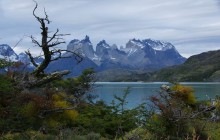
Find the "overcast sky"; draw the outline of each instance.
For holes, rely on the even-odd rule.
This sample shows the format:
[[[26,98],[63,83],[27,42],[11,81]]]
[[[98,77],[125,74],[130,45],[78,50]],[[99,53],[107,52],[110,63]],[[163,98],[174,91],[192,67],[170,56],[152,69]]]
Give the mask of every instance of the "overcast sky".
[[[153,39],[167,41],[172,43],[182,55],[186,57],[206,51],[220,49],[220,0],[37,0],[39,7],[36,13],[43,16],[43,8],[45,7],[50,19],[52,22],[49,26],[49,31],[56,31],[56,27],[60,29],[60,33],[69,33],[72,35],[64,37],[67,43],[73,39],[83,39],[87,34],[95,47],[100,40],[104,39],[111,45],[115,43],[119,46],[125,46],[129,39],[135,38],[144,39],[150,38]],[[36,37],[40,36],[39,24],[33,17],[32,13],[35,3],[31,0],[0,0],[0,44],[8,44],[13,47],[22,37],[23,39],[15,49],[18,53],[30,48],[36,53],[36,47],[32,48],[31,40],[27,36],[32,35]],[[61,46],[65,48],[67,44]]]

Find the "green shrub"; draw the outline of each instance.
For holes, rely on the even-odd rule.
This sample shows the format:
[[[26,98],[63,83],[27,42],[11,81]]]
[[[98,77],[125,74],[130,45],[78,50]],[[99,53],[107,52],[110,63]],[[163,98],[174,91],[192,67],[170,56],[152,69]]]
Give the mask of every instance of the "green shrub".
[[[152,135],[149,131],[145,129],[140,127],[141,128],[137,128],[127,133],[126,132],[125,138],[129,140],[155,140],[156,138],[156,137]]]
[[[0,94],[6,94],[4,93],[9,94],[14,92],[14,87],[13,89],[14,85],[13,79],[5,75],[1,75],[0,73]]]
[[[33,140],[98,140],[103,139],[105,138],[101,138],[100,134],[91,132],[86,135],[77,135],[73,133],[74,132],[69,129],[63,129],[65,130],[61,130],[58,134],[43,134],[38,131],[27,131],[20,133],[8,133],[0,137],[0,140]]]

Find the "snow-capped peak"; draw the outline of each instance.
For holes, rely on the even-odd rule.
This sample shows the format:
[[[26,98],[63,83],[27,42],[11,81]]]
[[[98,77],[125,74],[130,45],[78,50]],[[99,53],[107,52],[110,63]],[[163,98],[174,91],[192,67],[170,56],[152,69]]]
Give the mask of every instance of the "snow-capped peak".
[[[165,51],[170,49],[174,49],[175,48],[171,43],[162,41],[149,39],[146,39],[142,41],[144,44],[149,46],[155,50],[160,51]]]
[[[141,40],[134,38],[130,40],[132,43],[141,43]]]
[[[133,47],[137,48],[141,48],[141,49],[145,47],[141,40],[137,39],[134,38],[134,39],[129,40],[129,41],[126,46],[126,48],[133,48]]]
[[[110,45],[105,42],[107,41],[103,40],[101,41],[97,44],[97,47],[103,47],[109,49],[110,47]]]
[[[13,54],[14,52],[10,46],[6,44],[2,44],[1,46],[0,44],[0,53],[1,55],[10,56],[12,52]]]
[[[7,44],[3,44],[1,45],[0,46],[0,58],[2,58],[6,59],[10,61],[16,61],[18,58],[17,54],[16,54],[12,48],[8,45]]]

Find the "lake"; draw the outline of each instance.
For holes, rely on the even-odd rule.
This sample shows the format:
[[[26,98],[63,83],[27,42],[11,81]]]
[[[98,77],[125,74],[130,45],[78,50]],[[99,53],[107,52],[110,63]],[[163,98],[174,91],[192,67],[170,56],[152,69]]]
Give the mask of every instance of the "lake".
[[[127,95],[127,100],[128,102],[127,107],[130,108],[134,107],[142,103],[147,102],[147,100],[150,96],[155,95],[160,91],[160,87],[164,84],[166,84],[170,85],[169,83],[163,82],[135,82],[96,82],[93,90],[91,93],[94,95],[98,95],[98,97],[94,100],[103,100],[106,104],[110,104],[114,98],[114,95],[121,96],[119,97],[123,96],[124,92],[125,89],[130,88],[130,92],[128,96]],[[216,94],[220,96],[220,83],[218,82],[184,82],[180,83],[180,84],[193,87],[195,91],[195,95],[198,100],[208,100],[211,98],[215,98]]]

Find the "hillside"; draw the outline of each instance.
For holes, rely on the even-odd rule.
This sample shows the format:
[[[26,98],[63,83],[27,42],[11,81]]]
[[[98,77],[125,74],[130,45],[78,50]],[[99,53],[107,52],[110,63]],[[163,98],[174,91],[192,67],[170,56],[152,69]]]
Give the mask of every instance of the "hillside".
[[[156,72],[152,73],[150,77],[146,80],[144,81],[191,81],[195,82],[206,81],[212,81],[219,82],[220,80],[220,50],[215,50],[217,51],[212,51],[206,52],[196,55],[189,57],[183,64],[162,69]]]

